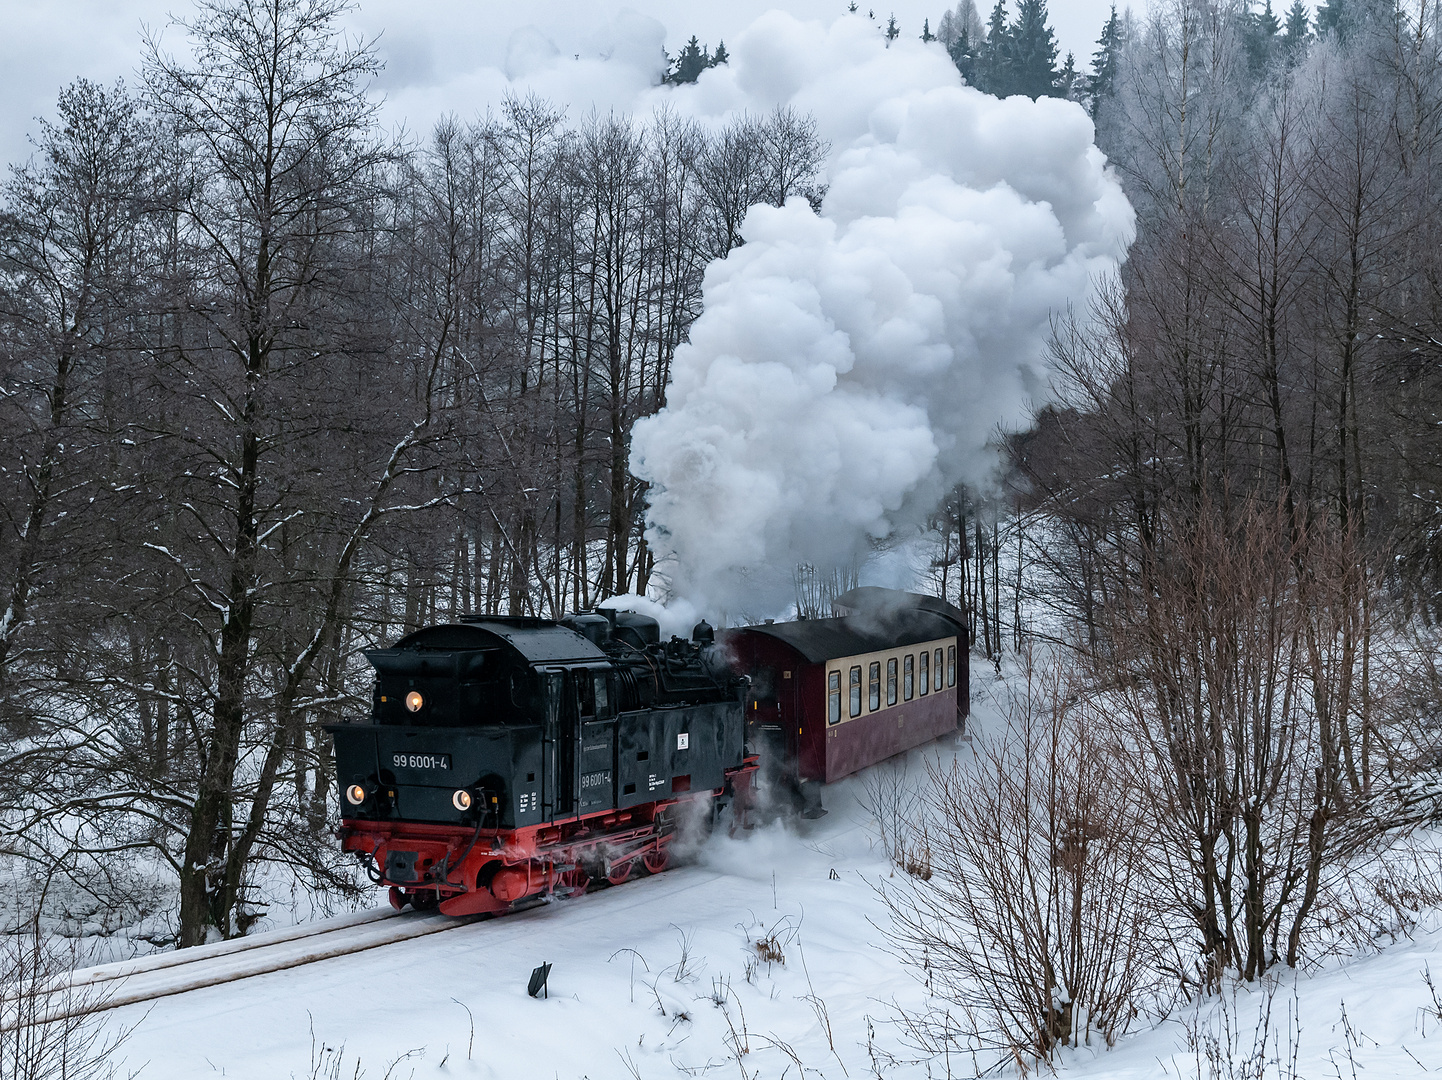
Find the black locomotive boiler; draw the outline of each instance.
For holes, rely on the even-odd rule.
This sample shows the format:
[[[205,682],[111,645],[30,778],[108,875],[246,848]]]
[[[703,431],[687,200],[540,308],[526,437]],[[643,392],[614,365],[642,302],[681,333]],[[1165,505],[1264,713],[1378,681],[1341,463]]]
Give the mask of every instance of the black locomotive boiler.
[[[736,628],[717,638],[703,621],[688,639],[663,641],[655,619],[609,610],[559,620],[490,616],[424,628],[366,656],[377,673],[371,716],[362,722],[331,725],[342,803],[341,845],[358,856],[395,905],[462,914],[505,911],[539,895],[579,893],[601,877],[617,885],[641,867],[655,873],[666,867],[683,823],[707,820],[729,798],[742,820],[762,787],[771,804],[818,815],[821,785],[960,728],[968,715],[965,615],[944,600],[865,587],[838,597],[838,617]]]

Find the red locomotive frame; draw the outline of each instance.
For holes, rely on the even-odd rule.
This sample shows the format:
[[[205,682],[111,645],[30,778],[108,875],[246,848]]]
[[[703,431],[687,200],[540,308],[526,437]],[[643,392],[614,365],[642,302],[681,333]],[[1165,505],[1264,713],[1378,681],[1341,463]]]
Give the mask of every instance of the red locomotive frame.
[[[420,911],[434,908],[450,916],[508,912],[521,903],[552,895],[568,896],[582,894],[598,877],[619,885],[631,877],[639,863],[649,874],[665,870],[676,833],[666,820],[671,807],[732,796],[735,821],[744,819],[758,758],[748,756],[740,767],[726,772],[727,786],[640,805],[626,810],[610,810],[517,829],[474,829],[456,825],[345,819],[337,833],[343,850],[369,855],[378,875],[377,884],[390,887],[390,902],[398,911],[408,903]],[[393,850],[415,855],[414,868],[430,880],[395,882],[386,878],[387,855]]]

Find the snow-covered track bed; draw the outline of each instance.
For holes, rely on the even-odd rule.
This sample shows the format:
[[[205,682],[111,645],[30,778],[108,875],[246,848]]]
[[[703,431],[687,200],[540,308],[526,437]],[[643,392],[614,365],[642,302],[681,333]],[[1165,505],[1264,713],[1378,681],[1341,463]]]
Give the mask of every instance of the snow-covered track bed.
[[[48,991],[53,1001],[52,1020],[82,1012],[98,1012],[318,962],[465,926],[480,918],[407,914],[402,916],[388,907],[262,934],[78,970],[54,984]]]

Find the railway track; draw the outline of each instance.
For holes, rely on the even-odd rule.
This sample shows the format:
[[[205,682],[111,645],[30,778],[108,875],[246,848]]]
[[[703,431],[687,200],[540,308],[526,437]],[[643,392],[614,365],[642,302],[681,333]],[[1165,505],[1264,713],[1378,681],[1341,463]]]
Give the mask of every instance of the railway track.
[[[38,992],[49,1000],[40,1008],[46,1022],[107,1011],[289,969],[460,928],[487,919],[488,915],[452,916],[398,913],[387,906],[275,931],[83,969],[69,973]],[[708,872],[698,879],[689,875],[664,881],[662,889],[650,892],[652,901],[704,887],[718,876]],[[504,919],[492,929],[503,936],[535,933],[521,912]],[[569,912],[569,922],[582,923],[608,917],[608,905],[602,903],[589,913]],[[0,1018],[0,1032],[10,1026]]]
[[[49,998],[46,1016],[51,1020],[104,1011],[296,967],[463,927],[479,920],[481,916],[455,917],[398,913],[387,907],[334,918],[317,923],[79,970],[57,980],[41,992]]]

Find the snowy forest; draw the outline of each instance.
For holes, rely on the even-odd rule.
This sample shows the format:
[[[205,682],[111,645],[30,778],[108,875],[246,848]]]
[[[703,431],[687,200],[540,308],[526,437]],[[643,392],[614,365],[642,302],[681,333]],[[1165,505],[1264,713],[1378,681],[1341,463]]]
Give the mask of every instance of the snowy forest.
[[[537,96],[513,96],[483,115],[449,117],[421,137],[388,135],[369,92],[377,51],[338,32],[343,0],[277,0],[268,26],[254,4],[204,0],[165,39],[146,38],[135,85],[74,81],[33,131],[34,155],[10,169],[0,201],[0,851],[16,891],[3,918],[97,935],[139,925],[152,946],[243,936],[282,892],[356,896],[361,884],[330,836],[337,805],[327,724],[368,710],[372,682],[360,653],[425,624],[479,612],[556,617],[625,593],[668,598],[666,558],[646,532],[647,487],[630,469],[631,426],[665,406],[673,359],[702,310],[703,273],[741,244],[748,207],[826,199],[830,147],[811,116],[785,106],[709,127],[679,113],[581,113]],[[1091,57],[1059,56],[1044,0],[999,1],[987,17],[965,0],[919,28],[875,21],[878,35],[938,41],[967,83],[986,93],[1067,99],[1083,109],[1137,216],[1128,259],[1086,308],[1054,312],[1046,358],[1052,387],[1029,425],[994,432],[995,482],[953,489],[913,534],[873,542],[917,553],[919,585],[962,606],[973,624],[973,665],[1020,673],[1007,710],[1009,739],[979,750],[990,785],[937,774],[932,806],[946,832],[917,833],[905,791],[876,789],[899,865],[926,869],[891,899],[893,940],[978,1018],[969,1038],[1040,1057],[1095,1030],[1111,1042],[1169,985],[1216,986],[1226,974],[1252,979],[1442,899],[1438,867],[1387,860],[1392,838],[1438,814],[1442,549],[1442,47],[1436,6],[1393,0],[1338,0],[1281,11],[1247,0],[1160,0],[1145,10],[1111,12]],[[860,568],[799,565],[791,610],[731,611],[732,620],[824,614]],[[679,86],[731,60],[692,40],[662,77]],[[981,881],[979,866],[1049,881],[1032,908],[998,908],[1022,878]],[[914,1017],[914,1037],[932,1048],[956,1037],[951,1018]],[[1017,800],[1019,778],[1050,796],[1042,812]]]

